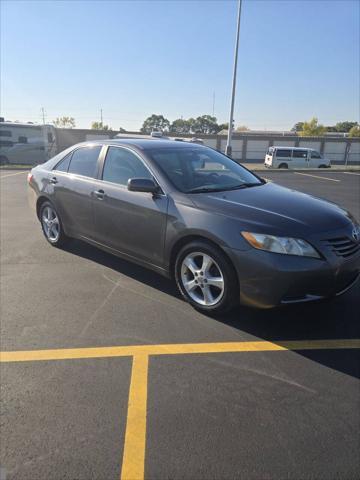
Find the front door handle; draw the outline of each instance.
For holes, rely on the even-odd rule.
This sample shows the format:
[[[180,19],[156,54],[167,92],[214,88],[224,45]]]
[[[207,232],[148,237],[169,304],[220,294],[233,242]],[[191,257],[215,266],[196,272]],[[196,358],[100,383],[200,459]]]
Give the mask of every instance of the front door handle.
[[[97,198],[102,200],[104,198],[105,194],[104,190],[101,189],[93,192],[94,194]]]
[[[55,176],[51,178],[50,181],[51,184],[55,184],[59,182],[58,181],[56,177]]]

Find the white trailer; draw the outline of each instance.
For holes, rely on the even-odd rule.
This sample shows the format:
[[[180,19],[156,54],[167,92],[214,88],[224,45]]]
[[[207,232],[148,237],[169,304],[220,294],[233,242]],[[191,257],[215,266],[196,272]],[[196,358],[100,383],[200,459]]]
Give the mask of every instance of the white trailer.
[[[46,161],[57,153],[56,132],[54,126],[12,122],[0,122],[0,165],[13,164],[17,164],[34,165],[42,163]]]

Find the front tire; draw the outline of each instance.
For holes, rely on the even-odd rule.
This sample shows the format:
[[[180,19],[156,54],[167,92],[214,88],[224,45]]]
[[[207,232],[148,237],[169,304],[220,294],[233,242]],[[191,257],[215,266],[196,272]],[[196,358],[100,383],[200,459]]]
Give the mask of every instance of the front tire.
[[[282,163],[277,167],[280,169],[288,169],[288,164],[286,163]]]
[[[63,228],[60,217],[52,203],[46,200],[42,205],[40,211],[40,220],[42,228],[43,233],[47,241],[52,245],[57,247],[61,247],[67,242],[68,238],[65,234]]]
[[[231,263],[222,251],[211,244],[204,241],[194,241],[184,246],[180,251],[176,259],[175,266],[175,277],[177,286],[184,299],[199,311],[216,314],[225,313],[229,311],[238,303],[239,295],[238,281],[236,273]]]

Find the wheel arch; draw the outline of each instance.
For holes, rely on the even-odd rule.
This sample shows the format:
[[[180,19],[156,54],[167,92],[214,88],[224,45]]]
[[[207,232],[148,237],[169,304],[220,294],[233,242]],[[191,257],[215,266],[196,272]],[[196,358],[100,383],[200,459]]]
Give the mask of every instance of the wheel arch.
[[[52,203],[50,199],[46,196],[44,195],[40,195],[42,196],[39,196],[36,202],[36,213],[39,220],[40,220],[40,211],[42,206],[44,202],[48,201],[48,202]]]
[[[200,234],[190,234],[182,237],[177,240],[171,248],[169,258],[169,275],[172,279],[174,276],[174,269],[177,256],[181,249],[186,245],[194,241],[201,241],[206,243],[220,250],[223,255],[225,256],[236,273],[236,269],[231,259],[227,253],[220,244],[213,240]]]

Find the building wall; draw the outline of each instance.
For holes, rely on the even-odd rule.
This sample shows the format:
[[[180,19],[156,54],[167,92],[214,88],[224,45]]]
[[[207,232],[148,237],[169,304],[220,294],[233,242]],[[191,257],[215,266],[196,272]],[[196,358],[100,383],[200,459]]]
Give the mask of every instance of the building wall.
[[[297,146],[307,148],[313,148],[320,151],[325,156],[330,159],[333,164],[360,164],[360,138],[338,137],[329,135],[322,137],[299,137],[295,135],[263,134],[258,135],[245,132],[243,133],[234,133],[232,141],[233,158],[238,161],[253,163],[263,163],[266,152],[269,147],[275,145],[292,147]],[[110,132],[99,131],[88,129],[56,129],[58,151],[61,151],[70,146],[83,141],[107,138],[111,138],[119,132],[114,131]],[[203,139],[204,145],[214,148],[224,152],[226,147],[227,139],[225,135],[197,135],[197,137]],[[177,137],[190,138],[194,137],[193,133],[186,135],[177,135]],[[138,132],[128,132],[133,134]]]

